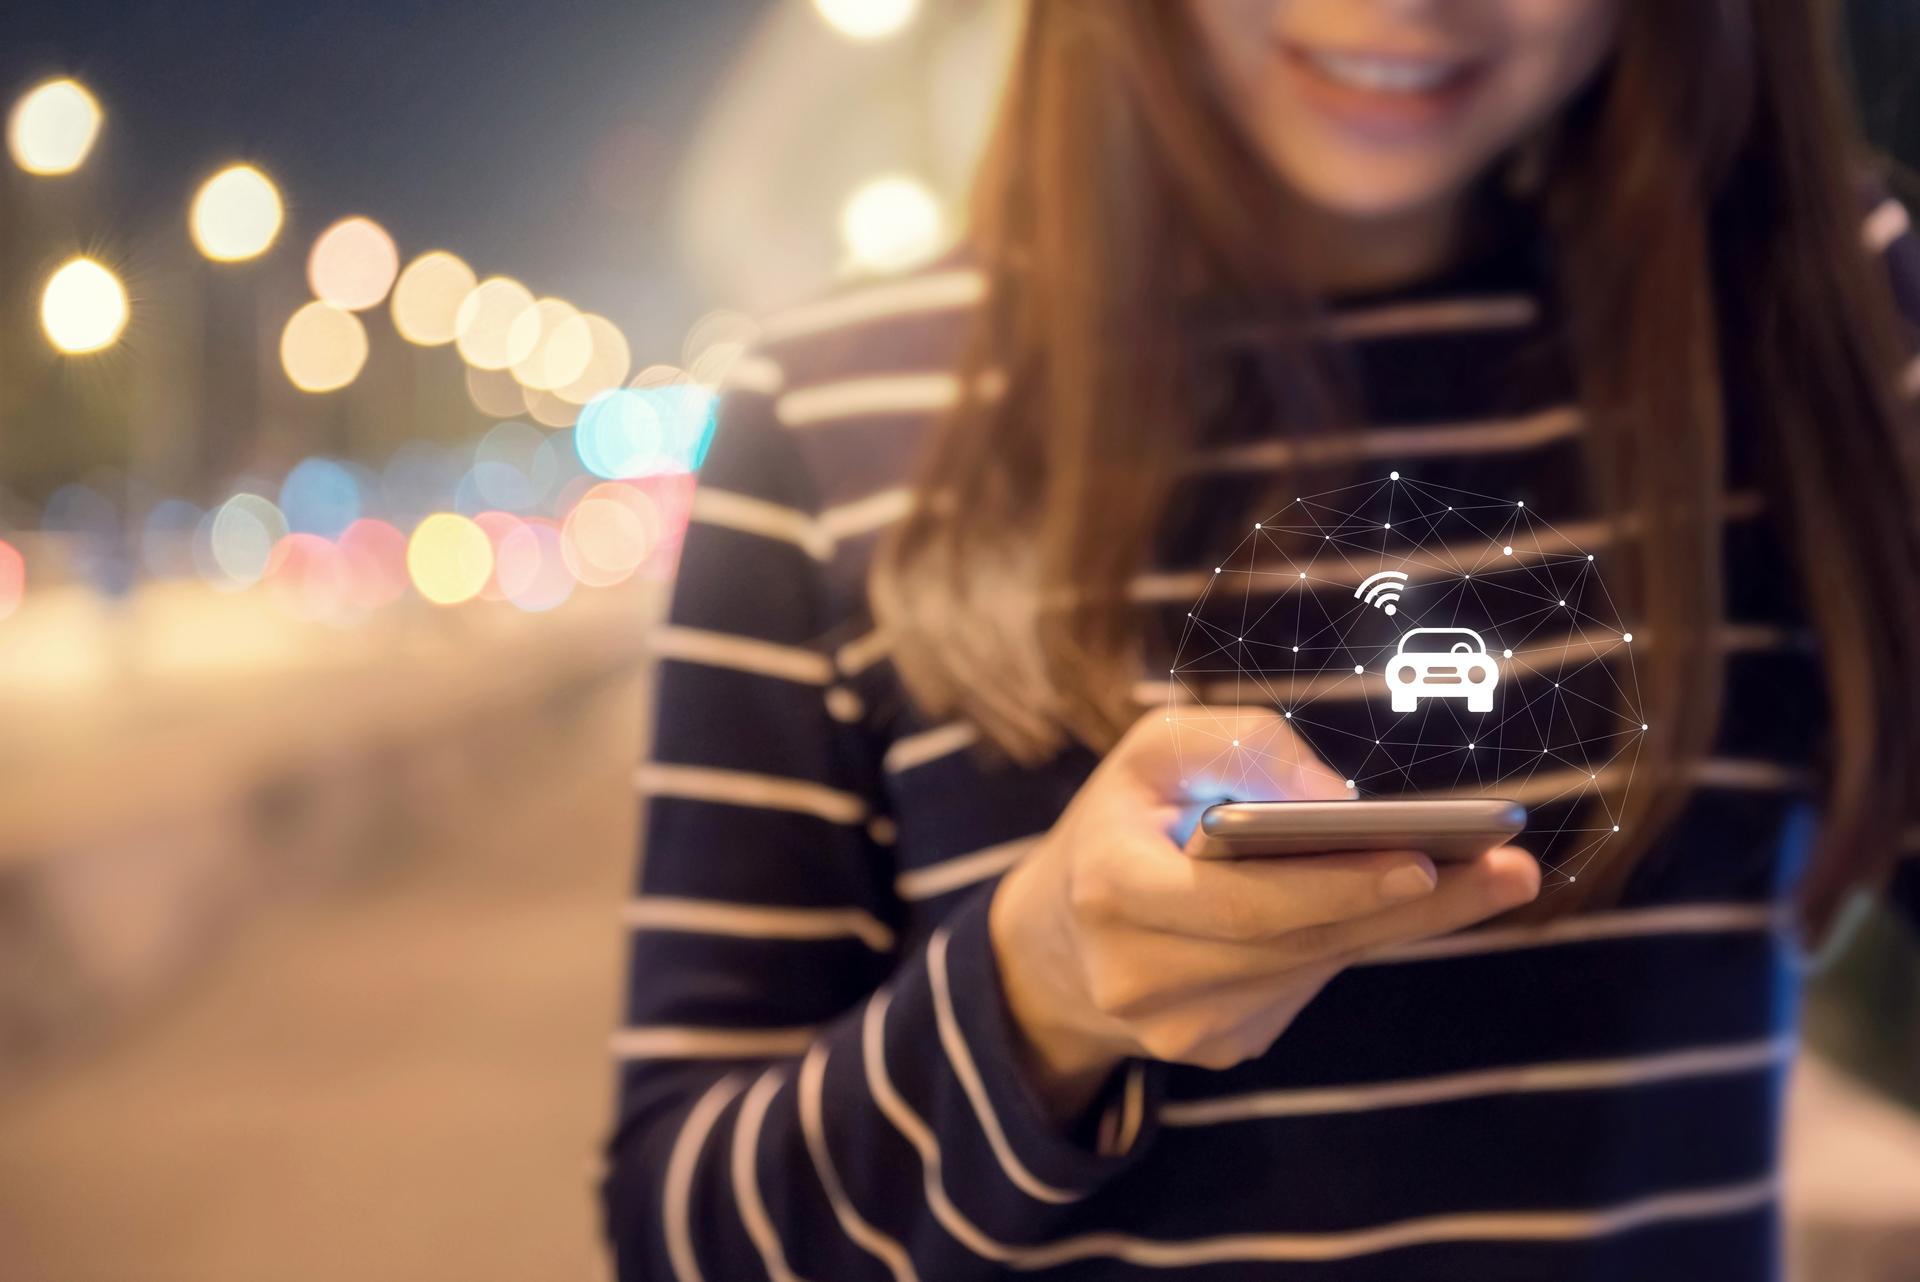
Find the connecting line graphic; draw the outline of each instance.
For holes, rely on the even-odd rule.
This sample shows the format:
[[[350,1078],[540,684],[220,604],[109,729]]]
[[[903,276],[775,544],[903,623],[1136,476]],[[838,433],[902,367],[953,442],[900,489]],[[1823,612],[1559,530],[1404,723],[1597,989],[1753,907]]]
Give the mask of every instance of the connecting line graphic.
[[[1524,840],[1548,873],[1548,889],[1569,884],[1620,835],[1620,823],[1648,729],[1633,657],[1633,636],[1601,579],[1598,556],[1632,534],[1630,521],[1591,521],[1557,528],[1523,502],[1404,478],[1396,471],[1386,478],[1299,497],[1245,532],[1237,546],[1201,576],[1167,672],[1167,709],[1183,776],[1192,791],[1246,798],[1282,795],[1305,750],[1342,772],[1353,795],[1499,795],[1527,804],[1534,818]],[[1283,718],[1253,730],[1230,725],[1215,709],[1249,704],[1273,707]],[[1421,673],[1412,712],[1391,712],[1389,669],[1398,657],[1401,683]],[[1451,654],[1408,656],[1407,646],[1418,636],[1457,637]],[[1486,693],[1470,696],[1461,674]]]

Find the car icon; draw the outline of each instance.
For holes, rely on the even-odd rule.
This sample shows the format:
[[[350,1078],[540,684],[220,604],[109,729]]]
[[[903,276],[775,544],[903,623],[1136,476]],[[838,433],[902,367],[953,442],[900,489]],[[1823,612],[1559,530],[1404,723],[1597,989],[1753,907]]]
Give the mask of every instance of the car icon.
[[[1487,654],[1485,643],[1479,633],[1467,628],[1414,628],[1401,637],[1397,653],[1385,669],[1394,713],[1415,711],[1421,698],[1465,698],[1469,712],[1491,712],[1493,691],[1499,680],[1498,662]]]

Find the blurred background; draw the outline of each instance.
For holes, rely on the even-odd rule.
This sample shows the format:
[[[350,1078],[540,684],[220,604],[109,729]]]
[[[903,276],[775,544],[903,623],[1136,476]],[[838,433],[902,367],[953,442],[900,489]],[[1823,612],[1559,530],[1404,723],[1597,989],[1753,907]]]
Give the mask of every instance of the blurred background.
[[[753,316],[844,282],[913,266],[961,234],[960,205],[1017,16],[1016,0],[308,0],[18,0],[0,38],[8,153],[0,167],[0,1279],[602,1279],[592,1206],[633,828],[630,775],[645,717],[645,626],[662,602],[720,388],[752,377]],[[1920,957],[1909,938],[1866,904],[1814,976],[1807,1026],[1816,1052],[1795,1079],[1789,1163],[1794,1259],[1808,1281],[1920,1277]],[[1920,163],[1920,0],[1852,0],[1846,14],[1863,117],[1880,147]]]

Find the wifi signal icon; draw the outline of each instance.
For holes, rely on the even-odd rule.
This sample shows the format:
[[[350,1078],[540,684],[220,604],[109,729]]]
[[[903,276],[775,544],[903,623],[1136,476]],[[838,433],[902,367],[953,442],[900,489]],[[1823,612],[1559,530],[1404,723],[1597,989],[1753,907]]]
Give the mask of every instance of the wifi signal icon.
[[[1354,592],[1355,599],[1363,599],[1368,606],[1381,609],[1386,615],[1391,616],[1397,613],[1397,601],[1401,598],[1402,588],[1409,580],[1409,574],[1395,570],[1385,570],[1368,576]]]

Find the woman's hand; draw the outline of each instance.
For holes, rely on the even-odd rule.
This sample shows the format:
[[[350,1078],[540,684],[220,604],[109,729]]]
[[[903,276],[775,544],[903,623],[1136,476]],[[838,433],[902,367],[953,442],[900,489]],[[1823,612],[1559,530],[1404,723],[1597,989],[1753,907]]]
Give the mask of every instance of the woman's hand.
[[[1157,712],[1137,723],[1088,779],[1054,827],[998,887],[990,911],[990,932],[1010,1011],[1024,1039],[1025,1070],[1044,1101],[1063,1124],[1081,1112],[1119,1060],[1136,1055],[1218,1069],[1261,1055],[1330,978],[1356,958],[1388,945],[1454,931],[1534,899],[1539,890],[1539,868],[1525,851],[1505,846],[1468,863],[1440,867],[1418,852],[1382,852],[1228,861],[1192,860],[1171,837],[1185,801],[1171,727]],[[1273,711],[1238,708],[1206,711],[1208,729],[1268,762],[1289,763],[1269,779],[1283,799],[1341,799],[1349,791]]]

